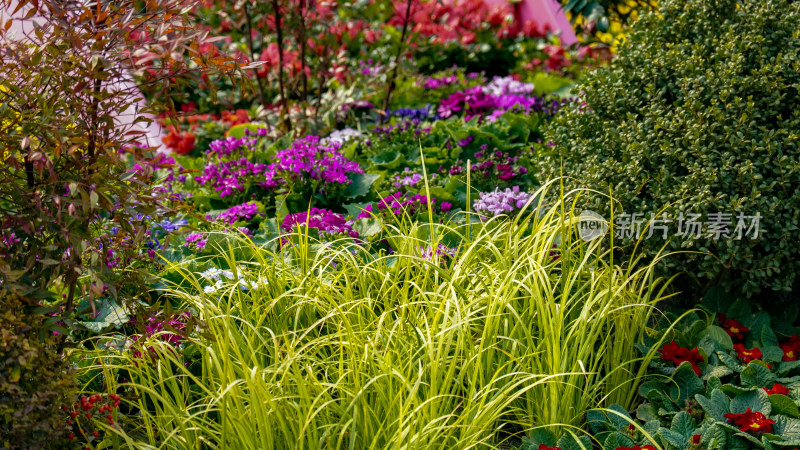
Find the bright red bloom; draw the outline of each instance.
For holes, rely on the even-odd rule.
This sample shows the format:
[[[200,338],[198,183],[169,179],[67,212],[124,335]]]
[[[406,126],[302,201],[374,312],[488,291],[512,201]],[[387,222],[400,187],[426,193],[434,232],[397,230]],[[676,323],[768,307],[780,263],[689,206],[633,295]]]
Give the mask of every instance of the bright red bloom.
[[[746,364],[754,360],[760,360],[763,356],[761,351],[759,348],[755,347],[749,350],[744,348],[743,344],[735,344],[734,349],[742,362]]]
[[[699,434],[694,434],[691,438],[691,443],[694,445],[700,444],[701,440],[701,435]]]
[[[560,447],[554,446],[548,446],[544,444],[540,444],[540,445],[537,450],[561,450]]]
[[[168,127],[170,132],[164,137],[162,139],[163,144],[174,151],[175,153],[183,155],[191,152],[194,148],[196,139],[194,134],[190,132],[180,132],[173,126]]]
[[[636,445],[632,446],[634,447],[626,447],[624,446],[616,447],[616,450],[656,450],[655,446],[649,445],[642,446]]]
[[[677,367],[683,362],[686,361],[690,362],[693,370],[698,376],[702,373],[698,365],[698,364],[704,362],[703,358],[696,347],[692,350],[678,346],[678,345],[674,339],[671,343],[665,345],[660,351],[662,359],[674,362]]]
[[[736,414],[730,413],[723,415],[728,421],[739,427],[742,432],[752,431],[766,433],[772,432],[772,424],[777,423],[773,420],[768,418],[760,412],[754,412],[749,408],[747,408],[745,413]]]
[[[769,389],[765,387],[763,388],[769,396],[770,395],[779,394],[784,395],[788,395],[790,394],[790,390],[786,387],[780,384],[775,383],[771,389]]]
[[[798,359],[798,355],[800,355],[800,336],[796,335],[792,335],[789,339],[780,345],[780,347],[784,353],[782,360],[785,361],[794,361]]]
[[[750,330],[749,329],[736,320],[727,318],[726,314],[719,314],[718,317],[721,326],[731,338],[734,338],[738,340],[742,340],[744,336],[742,335]]]

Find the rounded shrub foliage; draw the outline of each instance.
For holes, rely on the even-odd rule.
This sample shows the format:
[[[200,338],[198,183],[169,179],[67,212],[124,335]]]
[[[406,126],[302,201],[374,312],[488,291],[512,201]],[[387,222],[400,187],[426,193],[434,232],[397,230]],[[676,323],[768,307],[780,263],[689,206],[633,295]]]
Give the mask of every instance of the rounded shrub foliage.
[[[582,102],[558,118],[545,133],[556,145],[541,155],[543,176],[571,176],[577,183],[614,196],[626,217],[615,213],[616,220],[643,220],[643,230],[653,214],[672,221],[658,224],[667,227],[667,251],[684,251],[665,260],[666,270],[688,274],[707,286],[715,282],[750,295],[769,290],[791,291],[800,270],[800,28],[800,3],[784,1],[670,0],[661,3],[659,14],[647,14],[636,22],[613,63],[588,75],[579,91]],[[678,236],[680,225],[685,233],[691,213],[701,214],[702,232],[700,237]],[[643,233],[644,250],[653,254],[666,243],[661,228],[650,237]],[[609,213],[609,200],[597,197],[589,207]],[[711,223],[726,224],[726,232],[716,236]],[[614,241],[630,250],[637,239]],[[756,214],[760,215],[757,238],[753,227]],[[740,218],[744,226],[736,233]]]
[[[76,389],[68,361],[56,351],[60,339],[45,327],[46,317],[32,314],[18,295],[0,289],[0,448],[19,449],[62,448],[68,429],[65,422],[66,414],[61,411],[61,406],[70,402]]]

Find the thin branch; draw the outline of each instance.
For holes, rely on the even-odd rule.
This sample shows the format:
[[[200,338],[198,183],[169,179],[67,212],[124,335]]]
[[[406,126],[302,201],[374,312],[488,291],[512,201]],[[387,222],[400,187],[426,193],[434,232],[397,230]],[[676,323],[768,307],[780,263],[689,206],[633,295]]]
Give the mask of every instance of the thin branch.
[[[384,104],[384,111],[388,111],[390,104],[391,96],[395,87],[395,82],[399,66],[399,62],[404,49],[410,16],[410,12],[413,0],[407,0],[406,10],[401,35],[400,42],[397,53],[395,56],[394,64],[392,74],[387,87],[387,92]],[[385,116],[381,119],[385,118]]]
[[[277,0],[272,0],[272,4],[274,12],[279,59],[279,86],[281,99],[283,107],[283,118],[287,133],[290,133],[292,129],[292,125],[289,110],[288,99],[286,95],[284,80],[284,71],[283,36],[282,32],[280,7]]]

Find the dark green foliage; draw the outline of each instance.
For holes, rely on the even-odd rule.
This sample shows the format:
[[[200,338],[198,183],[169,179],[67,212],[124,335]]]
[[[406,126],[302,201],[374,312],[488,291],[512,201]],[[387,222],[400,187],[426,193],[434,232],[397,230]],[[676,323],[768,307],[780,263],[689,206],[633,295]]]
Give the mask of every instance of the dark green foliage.
[[[13,449],[20,448],[28,449],[45,448],[56,448],[55,443],[65,438],[67,432],[66,415],[61,409],[61,405],[70,403],[66,396],[75,388],[66,360],[56,353],[57,337],[43,327],[44,317],[31,315],[25,312],[23,304],[16,297],[5,292],[0,292],[0,366],[0,447]]]
[[[684,272],[704,283],[717,280],[725,287],[742,289],[748,296],[764,290],[787,291],[797,286],[800,257],[797,243],[800,238],[800,35],[800,3],[783,1],[671,0],[660,5],[660,15],[648,14],[636,23],[613,64],[590,74],[578,90],[585,104],[557,118],[546,136],[559,146],[541,157],[544,179],[562,174],[577,178],[579,184],[614,195],[626,213],[644,213],[646,218],[664,208],[669,218],[676,220],[680,214],[699,213],[707,223],[709,213],[731,213],[733,232],[739,214],[761,216],[758,239],[707,238],[707,229],[701,239],[674,238],[677,223],[671,223],[668,251],[696,251],[671,256],[662,267],[668,272]],[[652,255],[665,243],[655,235],[644,241],[644,250]],[[608,201],[597,197],[590,206],[608,212]],[[617,242],[630,251],[635,242]]]

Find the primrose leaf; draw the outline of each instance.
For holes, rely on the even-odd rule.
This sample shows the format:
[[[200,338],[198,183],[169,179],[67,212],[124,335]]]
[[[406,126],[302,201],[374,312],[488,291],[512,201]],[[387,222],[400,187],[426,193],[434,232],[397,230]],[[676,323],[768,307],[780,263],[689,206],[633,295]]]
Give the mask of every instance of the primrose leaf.
[[[731,399],[730,408],[731,412],[735,414],[745,413],[748,408],[754,412],[760,412],[768,416],[773,408],[766,392],[762,389],[757,389],[755,390],[737,395],[732,401]]]
[[[787,396],[779,394],[769,395],[769,400],[772,406],[772,412],[775,414],[780,414],[796,418],[800,417],[800,410],[795,402]]]

